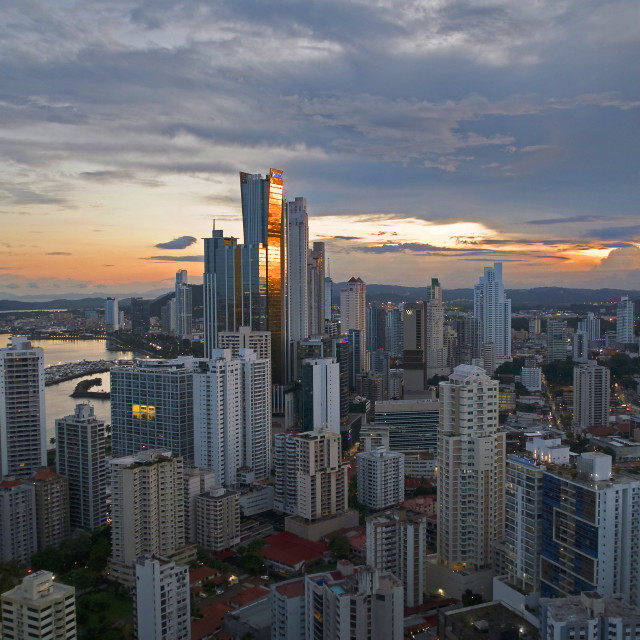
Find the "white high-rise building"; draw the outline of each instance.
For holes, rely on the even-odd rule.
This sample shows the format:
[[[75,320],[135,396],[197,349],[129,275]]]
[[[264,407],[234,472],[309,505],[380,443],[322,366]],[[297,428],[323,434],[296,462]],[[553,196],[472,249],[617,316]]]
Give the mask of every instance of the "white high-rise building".
[[[2,608],[1,616],[3,640],[75,640],[77,636],[75,596],[75,588],[55,581],[52,572],[42,570],[25,576],[21,584],[2,594],[1,598]]]
[[[591,360],[586,363],[574,367],[574,375],[573,400],[574,404],[573,419],[573,429],[580,430],[594,426],[608,426],[610,399],[610,372],[608,368],[597,364],[596,360]]]
[[[33,347],[29,341],[21,337],[11,337],[9,345],[5,348],[0,349],[0,477],[11,476],[26,478],[30,476],[38,469],[46,466],[46,426],[45,403],[44,366],[43,348]]]
[[[361,331],[361,344],[366,346],[366,285],[360,278],[352,277],[340,291],[341,332],[345,334],[350,330],[357,330]],[[365,347],[361,349],[360,364],[361,371],[366,371],[367,356]]]
[[[271,356],[271,333],[268,331],[255,331],[247,326],[241,326],[238,331],[234,332],[221,331],[218,335],[218,341],[219,349],[231,349],[231,355],[236,358],[239,354],[240,349],[250,349],[256,352],[259,358],[264,358],[269,359]]]
[[[154,555],[144,555],[136,560],[135,600],[136,610],[135,621],[137,640],[190,640],[191,634],[189,576],[189,568],[175,563],[163,557]]]
[[[318,430],[301,433],[288,433],[278,434],[275,438],[275,485],[274,508],[285,513],[296,515],[311,521],[344,513],[348,510],[348,498],[347,483],[348,465],[342,461],[341,436],[328,430]]]
[[[192,288],[188,285],[187,270],[180,270],[176,272],[175,293],[175,334],[178,339],[191,339],[192,335]]]
[[[585,591],[595,591],[604,597],[621,594],[631,606],[640,607],[640,526],[640,477],[623,473],[612,475],[612,457],[598,452],[587,452],[580,455],[577,462],[577,474],[565,473],[562,469],[546,471],[543,476],[541,578],[541,596],[546,597],[561,597],[580,594]]]
[[[88,404],[77,404],[74,414],[56,421],[56,460],[57,472],[69,479],[70,527],[91,530],[102,529],[106,524],[106,473],[105,450],[105,428],[104,421],[96,419],[93,407]]]
[[[339,570],[344,574],[335,576],[336,572],[307,575],[305,581],[307,627],[305,638],[329,638],[337,640],[403,640],[403,587],[398,578],[389,573],[382,573],[371,567],[354,567],[350,565],[342,565]]]
[[[185,546],[183,459],[175,456],[169,451],[146,451],[134,456],[112,459],[111,466],[112,505],[112,555],[109,565],[111,577],[130,587],[135,579],[135,561],[144,554],[157,554],[177,562],[188,564],[195,556],[195,548]]]
[[[521,371],[521,383],[526,387],[529,392],[536,392],[542,390],[542,370],[538,367],[523,367]]]
[[[404,501],[404,454],[396,451],[391,451],[383,447],[379,447],[374,450],[357,454],[357,474],[358,502],[372,509],[378,510],[388,508]]]
[[[490,379],[482,369],[469,365],[458,365],[449,377],[449,381],[440,383],[440,420],[438,458],[438,556],[440,562],[451,569],[482,568],[492,563],[492,545],[503,538],[504,519],[505,434],[498,429],[498,381]]]
[[[511,300],[506,298],[502,276],[502,263],[495,263],[493,267],[484,267],[484,275],[480,277],[479,282],[474,288],[474,317],[480,321],[483,339],[485,343],[493,342],[496,346],[496,362],[500,363],[511,359]]]
[[[300,397],[300,408],[303,431],[310,431],[316,429],[328,429],[336,433],[340,433],[340,366],[334,357],[303,360],[301,371],[302,387]]]
[[[618,305],[616,320],[616,341],[621,344],[630,344],[636,342],[634,331],[634,322],[635,318],[634,303],[630,300],[629,296],[623,296]]]
[[[237,483],[238,471],[241,467],[251,467],[255,480],[264,480],[271,475],[271,395],[270,360],[258,357],[252,349],[239,349],[238,357],[232,357],[230,349],[213,350],[211,360],[199,360],[199,371],[194,374],[195,463],[198,467],[213,470],[216,486],[232,486]]]
[[[197,520],[196,522],[196,497],[214,489],[215,485],[215,476],[213,471],[202,469],[195,467],[185,466],[183,471],[184,487],[185,515],[185,538],[188,543],[196,543]]]
[[[115,298],[107,297],[105,304],[105,329],[110,333],[119,329],[119,315],[118,300]]]
[[[424,594],[426,586],[427,556],[426,549],[427,515],[401,508],[368,517],[366,523],[367,565],[374,567],[382,572],[388,572],[400,579],[404,587],[405,605],[409,607],[420,606],[424,601]]]
[[[578,322],[578,330],[587,332],[589,341],[595,341],[599,339],[601,330],[600,327],[600,319],[596,317],[593,312],[589,312],[586,317]]]
[[[7,563],[13,560],[26,564],[30,562],[31,558],[37,551],[37,538],[35,486],[31,483],[21,481],[14,478],[5,478],[0,484],[0,562]]]
[[[308,334],[307,272],[308,247],[309,243],[308,222],[306,203],[306,198],[298,197],[288,203],[288,233],[287,238],[288,288],[290,339],[297,342],[306,338]]]

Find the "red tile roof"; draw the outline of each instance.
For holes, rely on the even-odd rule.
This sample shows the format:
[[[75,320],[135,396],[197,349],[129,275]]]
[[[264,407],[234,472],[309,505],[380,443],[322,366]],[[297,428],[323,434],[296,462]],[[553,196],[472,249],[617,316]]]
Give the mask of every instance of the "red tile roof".
[[[305,590],[305,585],[303,579],[299,579],[294,581],[278,585],[274,589],[281,595],[288,598],[293,598],[300,597],[304,596]]]
[[[58,475],[58,474],[52,471],[46,470],[43,470],[36,472],[33,476],[34,479],[43,480],[60,477]]]
[[[303,562],[314,560],[321,557],[328,552],[328,544],[321,542],[314,542],[301,538],[290,532],[284,531],[266,538],[267,545],[260,552],[263,557],[278,563],[293,567]]]
[[[19,480],[13,479],[15,480],[5,480],[1,482],[0,483],[0,487],[7,488],[18,486],[22,484],[23,483]]]
[[[224,614],[229,611],[233,611],[232,607],[221,603],[216,603],[201,610],[202,618],[191,622],[191,640],[199,640],[211,635],[217,631],[222,629],[224,625]]]
[[[602,426],[595,426],[584,429],[584,432],[596,437],[609,436],[614,435],[617,431],[614,427]]]
[[[226,601],[226,604],[239,608],[263,597],[269,594],[270,590],[262,585],[258,585],[244,590]]]
[[[197,582],[203,581],[219,575],[218,571],[212,568],[204,566],[189,571],[189,580],[192,585]]]

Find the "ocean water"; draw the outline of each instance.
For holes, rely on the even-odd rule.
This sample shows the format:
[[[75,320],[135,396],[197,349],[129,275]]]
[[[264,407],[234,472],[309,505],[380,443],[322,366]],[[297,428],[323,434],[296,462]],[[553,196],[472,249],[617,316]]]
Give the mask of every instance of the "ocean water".
[[[81,402],[88,402],[94,406],[95,415],[109,425],[110,421],[110,400],[72,398],[70,396],[79,381],[98,377],[102,378],[102,386],[92,387],[91,391],[110,391],[110,373],[106,373],[90,375],[53,385],[45,387],[46,420],[47,426],[47,447],[51,448],[50,438],[55,437],[55,420],[73,413],[76,405]],[[81,340],[75,341],[59,340],[32,341],[32,345],[44,348],[44,355],[45,367],[60,363],[69,363],[85,360],[107,360],[132,359],[137,355],[132,352],[108,351],[104,340]]]

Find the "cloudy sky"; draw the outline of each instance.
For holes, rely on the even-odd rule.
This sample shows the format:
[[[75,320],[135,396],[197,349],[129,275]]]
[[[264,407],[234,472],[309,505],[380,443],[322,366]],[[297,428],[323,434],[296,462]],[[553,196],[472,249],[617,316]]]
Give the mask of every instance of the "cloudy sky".
[[[242,237],[238,170],[265,174],[271,166],[284,169],[286,197],[307,197],[311,238],[327,242],[332,278],[339,281],[355,274],[372,283],[419,285],[438,275],[444,287],[472,286],[485,264],[503,260],[507,287],[550,285],[640,288],[640,84],[638,80],[640,2],[589,0],[359,0],[206,1],[190,0],[22,0],[4,5],[0,31],[0,297],[50,293],[141,293],[169,287],[176,269],[186,268],[196,283],[202,272],[202,237],[210,234],[213,219],[226,234]]]

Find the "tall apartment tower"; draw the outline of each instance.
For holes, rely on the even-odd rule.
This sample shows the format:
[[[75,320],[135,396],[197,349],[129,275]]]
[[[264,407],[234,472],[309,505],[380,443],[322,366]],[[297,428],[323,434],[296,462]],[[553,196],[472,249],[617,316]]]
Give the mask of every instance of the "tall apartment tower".
[[[341,331],[345,333],[352,329],[361,331],[363,347],[366,343],[366,285],[360,278],[352,277],[340,291]],[[366,348],[361,349],[361,359],[360,363],[361,371],[367,371],[366,360]]]
[[[50,546],[58,546],[61,542],[70,538],[69,489],[69,482],[67,478],[45,468],[35,473],[31,480],[35,488],[37,536],[38,540],[38,550]]]
[[[256,331],[252,330],[247,326],[241,326],[238,331],[230,332],[220,332],[218,335],[218,341],[219,349],[230,349],[232,357],[238,357],[240,349],[250,349],[256,352],[257,356],[262,359],[270,358],[271,354],[271,334],[267,331]]]
[[[135,603],[135,624],[137,640],[155,640],[159,638],[166,640],[189,640],[191,636],[189,577],[189,569],[160,556],[144,555],[136,560]]]
[[[400,504],[404,499],[404,454],[379,447],[372,451],[357,453],[358,502],[371,509],[378,510],[387,508]]]
[[[105,329],[110,333],[119,329],[119,317],[118,300],[115,298],[107,297],[105,304]]]
[[[15,560],[23,564],[28,564],[37,550],[37,538],[35,488],[33,484],[12,478],[5,478],[0,484],[0,562],[5,563]]]
[[[567,331],[567,325],[565,321],[550,320],[547,320],[546,339],[547,350],[546,359],[547,362],[558,361],[563,361],[567,359],[568,336]]]
[[[447,375],[450,371],[447,365],[447,351],[444,341],[444,306],[442,300],[442,294],[438,280],[434,278],[435,283],[428,288],[431,295],[438,296],[426,301],[425,308],[425,382],[436,375]]]
[[[56,465],[58,473],[68,478],[69,485],[70,524],[73,529],[77,528],[91,531],[103,528],[106,524],[106,473],[105,450],[105,426],[103,421],[95,418],[94,409],[90,404],[78,404],[73,415],[56,420]]]
[[[589,341],[595,341],[599,339],[601,331],[600,324],[600,319],[595,317],[594,313],[589,312],[586,317],[578,322],[578,330],[587,332]]]
[[[560,468],[556,471],[547,470],[543,477],[541,578],[541,596],[546,597],[561,597],[594,591],[605,597],[621,593],[630,605],[640,607],[640,555],[636,552],[640,545],[640,480],[635,476],[621,474],[612,476],[612,457],[596,452],[580,454],[577,466],[578,476]]]
[[[9,345],[5,348],[0,349],[0,477],[13,476],[20,478],[29,478],[38,468],[46,466],[46,427],[45,404],[44,365],[43,349],[39,347],[32,347],[29,341],[21,337],[11,337]]]
[[[502,276],[502,263],[495,263],[493,267],[484,267],[484,275],[480,277],[478,284],[474,286],[474,317],[480,320],[482,329],[482,338],[485,343],[493,342],[496,346],[496,359],[498,364],[511,359],[511,300],[506,298]]]
[[[262,244],[266,249],[266,309],[267,329],[272,333],[272,372],[274,385],[287,383],[286,352],[288,337],[286,311],[287,283],[286,242],[287,225],[283,197],[283,171],[271,168],[266,179],[259,174],[240,173],[244,236],[244,244]]]
[[[425,388],[425,327],[425,306],[423,302],[405,303],[402,312],[403,341],[404,390],[407,398],[414,394],[422,394]]]
[[[402,356],[403,344],[402,314],[399,308],[394,308],[387,311],[385,322],[385,341],[386,349],[392,358],[398,358]]]
[[[6,640],[21,640],[25,639],[42,640],[56,639],[63,640],[75,640],[77,636],[75,597],[75,589],[54,580],[53,574],[48,571],[37,571],[26,576],[19,585],[1,595],[2,610],[2,637]]]
[[[325,517],[346,513],[348,506],[347,477],[347,464],[343,463],[340,435],[327,430],[318,430],[299,434],[293,433],[278,434],[275,438],[275,488],[274,507],[278,510],[312,521]]]
[[[256,480],[265,480],[271,475],[271,403],[270,360],[258,357],[254,351],[242,348],[234,358],[229,349],[214,350],[210,359],[198,361],[199,370],[194,374],[195,465],[201,468],[213,470],[216,486],[232,486],[236,484],[238,471],[241,467],[250,467]]]
[[[374,567],[381,572],[388,572],[400,579],[404,588],[405,606],[414,607],[423,604],[426,585],[427,557],[426,549],[427,545],[426,538],[427,527],[425,514],[401,508],[368,517],[366,521],[367,565]]]
[[[325,242],[314,242],[308,256],[308,278],[307,283],[308,293],[309,315],[308,335],[325,335],[325,329]]]
[[[572,346],[573,354],[573,361],[580,363],[587,363],[589,352],[589,342],[588,333],[585,331],[576,331],[573,336],[573,342]]]
[[[591,360],[574,368],[573,380],[574,384],[573,389],[574,406],[573,417],[573,426],[575,430],[580,431],[591,426],[607,426],[608,422],[610,402],[610,371],[608,367],[600,366],[595,360]]]
[[[134,455],[143,450],[166,449],[188,460],[194,459],[193,386],[193,359],[189,357],[180,357],[173,360],[137,360],[131,365],[122,365],[111,370],[111,416],[113,456],[118,457]]]
[[[224,551],[240,544],[240,515],[239,492],[223,488],[216,488],[196,497],[197,541],[200,547],[216,552]]]
[[[491,565],[492,544],[503,538],[505,511],[504,503],[505,433],[498,430],[498,382],[489,378],[481,368],[460,364],[449,377],[449,381],[440,383],[440,426],[438,456],[438,554],[440,562],[451,569],[481,568]]]
[[[630,344],[636,342],[634,331],[634,323],[635,319],[634,304],[627,295],[622,297],[618,305],[616,321],[616,341],[621,344]]]
[[[135,561],[144,554],[157,554],[180,563],[188,564],[195,556],[195,548],[185,546],[183,459],[167,451],[145,451],[136,455],[112,459],[111,465],[112,507],[112,556],[109,564],[111,577],[125,585],[131,586],[135,579]]]
[[[337,640],[365,639],[370,640],[403,640],[403,591],[402,584],[397,577],[389,573],[382,573],[371,567],[356,567],[343,565],[340,572],[307,575],[305,579],[306,609],[307,628],[305,638],[331,638]]]
[[[192,314],[193,310],[192,299],[192,292],[191,288],[188,284],[187,270],[180,270],[176,272],[175,291],[175,334],[178,339],[191,339],[192,335]]]
[[[309,311],[307,296],[307,278],[309,237],[306,198],[298,197],[288,203],[288,223],[287,246],[289,315],[290,339],[297,342],[306,338],[308,334],[309,319],[308,315]]]
[[[303,431],[312,431],[318,429],[328,429],[336,433],[340,433],[340,366],[335,358],[304,359],[301,369],[300,413]]]

